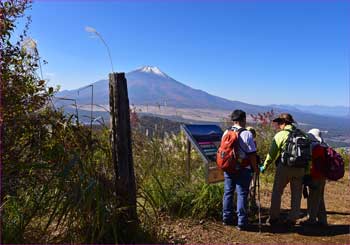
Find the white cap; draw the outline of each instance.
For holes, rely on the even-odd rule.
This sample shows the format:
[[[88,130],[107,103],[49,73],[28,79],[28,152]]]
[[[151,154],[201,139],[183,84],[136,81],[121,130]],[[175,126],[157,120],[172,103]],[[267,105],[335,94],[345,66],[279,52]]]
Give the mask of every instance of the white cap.
[[[314,138],[318,141],[322,143],[323,142],[324,142],[322,135],[321,136],[321,131],[319,129],[315,128],[314,128],[310,130],[309,129],[308,134],[312,137],[310,138]]]

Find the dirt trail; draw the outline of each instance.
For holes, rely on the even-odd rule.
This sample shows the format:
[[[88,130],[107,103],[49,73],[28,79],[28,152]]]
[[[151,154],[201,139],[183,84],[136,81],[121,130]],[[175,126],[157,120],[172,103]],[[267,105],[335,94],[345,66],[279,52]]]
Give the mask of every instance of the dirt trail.
[[[348,172],[342,180],[335,182],[329,182],[326,184],[325,197],[328,221],[330,226],[326,228],[315,227],[315,228],[297,225],[291,229],[281,227],[272,229],[272,228],[264,224],[268,216],[268,209],[270,204],[271,186],[267,186],[261,191],[262,215],[263,225],[259,234],[258,221],[255,220],[251,231],[239,231],[232,227],[223,226],[220,221],[201,220],[203,221],[193,220],[189,218],[172,220],[168,217],[162,217],[162,227],[166,234],[170,243],[187,243],[196,244],[200,243],[221,244],[256,244],[260,243],[269,244],[344,244],[350,244],[350,183]],[[283,195],[282,210],[288,211],[290,200],[290,195],[289,186],[287,186]],[[306,219],[306,199],[302,200],[303,217],[299,221]]]

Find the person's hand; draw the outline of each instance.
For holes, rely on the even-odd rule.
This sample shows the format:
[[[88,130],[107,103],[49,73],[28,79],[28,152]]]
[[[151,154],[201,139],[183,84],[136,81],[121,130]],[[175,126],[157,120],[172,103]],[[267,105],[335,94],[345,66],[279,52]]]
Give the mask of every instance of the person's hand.
[[[263,173],[264,173],[265,169],[266,171],[266,167],[267,166],[263,165],[259,167],[260,172]]]

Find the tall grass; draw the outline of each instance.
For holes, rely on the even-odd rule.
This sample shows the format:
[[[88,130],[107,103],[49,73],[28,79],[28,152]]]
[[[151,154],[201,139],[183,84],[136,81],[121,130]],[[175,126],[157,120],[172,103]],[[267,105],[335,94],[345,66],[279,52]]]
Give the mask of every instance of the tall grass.
[[[71,118],[60,115],[50,121],[50,130],[42,131],[36,155],[32,155],[25,149],[30,159],[24,156],[16,162],[10,161],[5,162],[7,167],[5,171],[16,177],[16,182],[10,182],[6,185],[4,200],[2,207],[3,215],[3,243],[24,243],[28,242],[45,243],[119,243],[148,242],[157,241],[156,233],[149,232],[146,226],[136,224],[134,230],[127,229],[122,225],[125,219],[124,210],[115,194],[114,170],[112,165],[109,141],[109,130],[105,129],[93,132],[92,137],[89,129],[84,126],[73,124]]]
[[[167,135],[163,138],[153,138],[149,140],[141,140],[143,143],[138,143],[140,138],[143,139],[141,134],[134,133],[134,149],[136,173],[139,191],[148,196],[153,206],[157,211],[166,213],[173,216],[183,217],[185,216],[197,218],[214,217],[219,217],[221,212],[223,188],[223,185],[207,185],[205,182],[204,170],[202,161],[197,153],[193,149],[191,153],[191,178],[188,179],[186,168],[186,158],[187,154],[186,145],[186,139],[182,133],[177,135],[173,134]]]

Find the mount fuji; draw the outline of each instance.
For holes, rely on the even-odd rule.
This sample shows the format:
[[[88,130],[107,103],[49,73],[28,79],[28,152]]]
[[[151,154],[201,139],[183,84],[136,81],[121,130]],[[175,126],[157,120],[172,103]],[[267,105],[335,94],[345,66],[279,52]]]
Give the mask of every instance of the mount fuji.
[[[126,73],[126,77],[128,86],[128,92],[130,104],[141,105],[159,105],[180,108],[199,108],[223,110],[231,110],[235,108],[240,108],[251,113],[256,113],[269,110],[272,107],[269,107],[254,105],[237,101],[232,101],[212,95],[204,91],[192,88],[184,84],[177,81],[162,71],[158,67],[150,66],[145,66],[130,72]],[[94,104],[100,104],[105,105],[109,104],[109,91],[108,80],[101,80],[92,84],[94,89]],[[76,99],[78,104],[89,104],[91,99],[91,92],[87,89],[82,90],[78,89],[73,90],[65,90],[57,94],[57,96],[62,97],[72,98]]]

